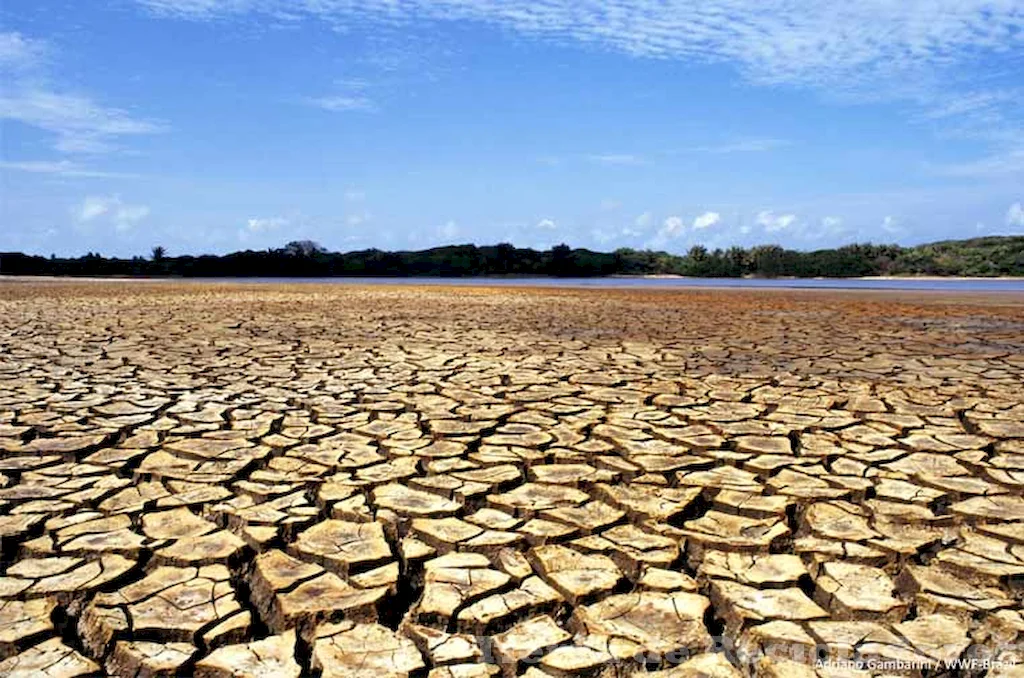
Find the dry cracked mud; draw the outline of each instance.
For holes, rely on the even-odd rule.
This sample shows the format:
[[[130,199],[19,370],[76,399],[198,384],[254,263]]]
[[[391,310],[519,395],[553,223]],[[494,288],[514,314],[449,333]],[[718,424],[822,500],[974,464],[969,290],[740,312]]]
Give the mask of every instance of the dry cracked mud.
[[[759,291],[651,291],[14,281],[0,283],[0,676],[150,676],[603,677],[958,675],[1024,676],[1024,465],[1024,301],[1018,296]]]

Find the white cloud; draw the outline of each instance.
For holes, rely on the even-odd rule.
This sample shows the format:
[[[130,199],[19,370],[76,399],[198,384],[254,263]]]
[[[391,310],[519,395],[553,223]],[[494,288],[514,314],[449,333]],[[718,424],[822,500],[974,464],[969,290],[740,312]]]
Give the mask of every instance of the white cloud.
[[[437,237],[445,241],[450,241],[459,236],[460,230],[457,224],[454,220],[450,220],[435,229]]]
[[[796,220],[796,215],[792,214],[787,214],[777,215],[773,212],[768,210],[759,212],[756,218],[757,224],[763,227],[766,232],[771,233],[787,230]]]
[[[1021,91],[1003,90],[982,91],[955,93],[938,102],[922,113],[922,117],[927,120],[937,120],[970,116],[974,118],[986,118],[991,120],[999,117],[1000,106],[1020,100]]]
[[[974,178],[983,178],[1024,173],[1024,147],[1017,148],[1011,146],[1001,149],[987,157],[961,163],[936,166],[932,168],[939,174],[953,177]]]
[[[118,137],[156,133],[165,130],[164,124],[155,121],[138,119],[125,110],[99,104],[87,95],[65,91],[49,83],[42,67],[48,48],[46,43],[27,38],[18,33],[2,32],[0,36],[0,77],[5,83],[0,95],[0,120],[17,122],[49,132],[55,136],[54,148],[65,153],[99,153],[115,149]],[[36,170],[28,169],[24,171],[44,171],[39,164]]]
[[[84,222],[90,221],[109,212],[114,202],[115,198],[111,197],[97,196],[89,196],[84,199],[82,204],[77,211],[79,221]]]
[[[0,32],[0,69],[9,69],[16,70],[37,68],[49,50],[44,42],[28,38],[17,32]]]
[[[748,153],[765,152],[791,145],[789,141],[783,139],[767,138],[760,139],[748,139],[731,142],[715,146],[707,146],[696,149],[702,151],[721,154],[736,153]]]
[[[1024,228],[1024,205],[1018,201],[1009,207],[1006,216],[1006,224],[1010,226]]]
[[[627,224],[621,227],[620,232],[621,236],[627,238],[631,238],[642,235],[650,227],[652,220],[652,214],[649,212],[644,212],[635,218],[632,225]]]
[[[664,238],[674,238],[683,234],[685,230],[685,224],[682,218],[678,216],[669,216],[664,221],[662,227],[659,232],[659,237]]]
[[[721,219],[720,213],[708,211],[695,218],[692,225],[693,229],[698,230],[704,229],[720,223]]]
[[[750,83],[817,88],[834,99],[897,100],[911,104],[911,118],[984,139],[1003,133],[1016,134],[1017,144],[996,143],[996,153],[972,166],[950,168],[955,174],[1006,172],[1007,152],[1021,149],[1020,96],[1003,90],[987,90],[970,71],[971,67],[986,66],[1002,55],[1017,56],[1024,39],[1024,13],[1019,0],[851,0],[846,2],[831,0],[590,0],[290,0],[134,0],[158,15],[209,21],[254,12],[274,20],[318,19],[341,31],[374,20],[391,26],[421,21],[482,23],[513,31],[527,38],[572,44],[643,57],[733,65]],[[777,139],[750,139],[702,149],[722,153],[767,151],[780,145]],[[362,107],[358,98],[336,102],[342,111]],[[610,164],[636,164],[634,156],[609,156]]]
[[[356,227],[368,222],[371,218],[371,214],[365,210],[360,212],[352,213],[346,217],[346,224],[350,227]]]
[[[120,230],[126,230],[132,228],[135,224],[144,219],[150,214],[150,207],[141,205],[122,205],[116,211],[113,218],[116,227]]]
[[[845,234],[849,230],[845,225],[843,219],[837,216],[826,216],[821,219],[821,230],[816,237],[831,236],[837,236]]]
[[[246,225],[249,232],[254,233],[261,233],[276,230],[289,224],[290,220],[284,217],[258,217],[248,219]]]
[[[905,232],[906,230],[897,218],[890,215],[884,217],[881,228],[885,232],[891,235],[899,235]]]
[[[313,97],[308,97],[303,100],[307,105],[311,105],[330,112],[376,112],[378,108],[377,104],[367,93],[370,88],[370,82],[366,80],[357,78],[335,79],[333,92],[325,96]]]
[[[608,212],[615,211],[621,208],[622,204],[620,201],[611,199],[605,199],[601,201],[600,206],[601,211]]]
[[[330,112],[372,112],[377,110],[376,104],[372,100],[365,96],[359,95],[340,95],[315,98],[310,98],[306,100],[309,104]]]
[[[124,136],[151,134],[163,131],[164,127],[156,122],[136,119],[124,110],[100,106],[87,97],[81,95],[60,93],[32,87],[24,89],[16,85],[0,97],[0,118],[15,121],[41,129],[56,135],[55,148],[64,153],[101,153],[116,149],[115,139]]]
[[[536,228],[542,230],[553,230],[557,229],[557,223],[553,220],[549,218],[543,218],[536,224]]]
[[[588,161],[593,163],[608,166],[636,166],[646,164],[646,160],[640,156],[632,154],[593,154],[585,157]]]
[[[86,196],[81,205],[72,210],[76,219],[83,224],[92,222],[102,217],[106,217],[117,229],[123,231],[131,228],[150,214],[150,207],[143,205],[126,204],[118,195],[104,196],[100,195]]]
[[[89,169],[67,159],[58,161],[0,161],[0,170],[13,171],[40,174],[50,174],[65,177],[100,178],[122,178],[134,176],[126,173],[109,172]]]
[[[770,82],[841,83],[855,75],[881,75],[928,66],[938,68],[985,51],[1010,54],[1019,46],[1024,14],[1014,0],[924,0],[920,2],[836,2],[829,0],[766,2],[759,0],[509,0],[365,0],[357,3],[345,0],[135,0],[157,12],[198,19],[249,12],[316,16],[336,26],[353,25],[368,18],[397,22],[419,19],[480,21],[516,30],[523,34],[560,42],[572,40],[640,56],[736,62],[753,79]]]

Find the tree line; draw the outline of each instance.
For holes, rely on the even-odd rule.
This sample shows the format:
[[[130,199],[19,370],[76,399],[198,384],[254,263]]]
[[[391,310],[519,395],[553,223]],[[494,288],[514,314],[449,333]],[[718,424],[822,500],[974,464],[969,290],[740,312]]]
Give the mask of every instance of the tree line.
[[[79,257],[49,257],[12,252],[0,253],[0,275],[199,277],[421,277],[528,276],[585,277],[616,275],[676,275],[700,277],[850,277],[887,275],[991,276],[1024,275],[1024,236],[995,236],[906,247],[895,245],[854,244],[836,248],[811,251],[790,250],[776,245],[711,250],[698,244],[682,256],[659,251],[622,248],[609,253],[560,245],[541,251],[504,243],[492,246],[456,245],[417,251],[385,251],[374,249],[346,252],[330,252],[313,241],[294,241],[281,248],[241,251],[223,255],[169,256],[163,247],[154,247],[149,257],[110,258],[91,252]]]

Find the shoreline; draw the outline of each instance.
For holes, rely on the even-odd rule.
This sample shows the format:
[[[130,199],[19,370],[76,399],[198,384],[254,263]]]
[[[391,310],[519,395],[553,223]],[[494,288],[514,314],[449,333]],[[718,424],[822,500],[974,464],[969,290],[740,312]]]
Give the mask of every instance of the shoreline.
[[[959,281],[1024,281],[1024,276],[949,276],[927,275],[898,275],[876,276],[829,277],[819,276],[808,277],[786,276],[780,276],[772,278],[750,276],[739,278],[721,278],[686,276],[671,274],[647,274],[638,276],[622,275],[601,276],[605,278],[685,280],[744,280],[807,281],[811,280],[846,281],[851,280],[874,281],[907,280],[934,281],[954,280]]]
[[[773,283],[820,281],[838,282],[849,281],[964,282],[1024,282],[1024,276],[962,276],[906,275],[837,277],[809,277],[781,276],[769,278],[752,276],[740,277],[706,277],[671,274],[613,275],[582,277],[531,276],[474,276],[456,277],[434,276],[225,276],[221,277],[147,276],[68,276],[4,274],[0,273],[0,282],[59,281],[118,282],[248,282],[286,282],[307,281],[311,282],[356,281],[361,283],[369,281],[385,281],[393,284],[397,281],[408,281],[414,283],[425,281],[457,281],[461,284],[467,284],[471,281],[499,281],[512,283],[519,282],[546,281],[656,280],[675,281],[709,281],[701,285],[713,286],[713,282],[755,282]]]
[[[627,294],[775,294],[898,295],[921,300],[942,297],[1020,303],[1024,298],[1024,278],[837,278],[833,279],[811,278],[666,278],[662,277],[540,278],[437,278],[425,277],[359,278],[345,277],[323,278],[154,278],[34,276],[0,276],[0,293],[19,295],[18,290],[38,289],[69,290],[91,286],[95,289],[123,290],[210,288],[247,290],[253,293],[282,289],[326,290],[332,288],[355,290],[398,290],[402,289],[484,291],[495,293],[527,292],[576,293],[593,295],[622,293]]]

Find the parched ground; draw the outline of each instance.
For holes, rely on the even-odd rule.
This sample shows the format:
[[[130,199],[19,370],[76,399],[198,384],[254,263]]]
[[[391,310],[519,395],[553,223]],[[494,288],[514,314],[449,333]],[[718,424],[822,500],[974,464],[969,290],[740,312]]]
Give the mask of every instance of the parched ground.
[[[649,291],[128,283],[2,282],[0,291],[0,676],[428,676],[436,678],[652,675],[670,677],[942,675],[1022,676],[1024,630],[1024,297],[761,291]],[[946,662],[973,658],[978,662],[951,669]]]

